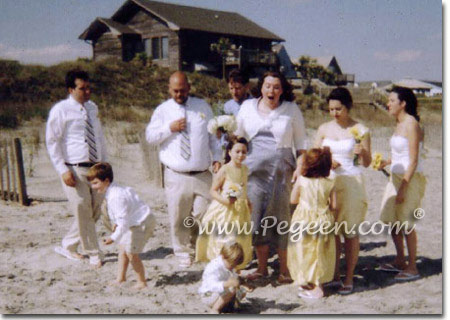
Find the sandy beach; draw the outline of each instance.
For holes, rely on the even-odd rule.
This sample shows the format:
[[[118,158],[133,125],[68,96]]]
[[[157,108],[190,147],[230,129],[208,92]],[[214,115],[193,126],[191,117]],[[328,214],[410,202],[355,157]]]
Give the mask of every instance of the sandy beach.
[[[28,207],[23,207],[15,203],[0,201],[0,285],[0,310],[2,314],[200,314],[209,312],[206,306],[202,305],[197,293],[205,264],[196,264],[186,269],[181,269],[171,251],[169,235],[169,222],[163,190],[149,180],[142,149],[138,143],[129,144],[119,135],[113,135],[110,131],[107,135],[111,163],[115,171],[115,180],[119,183],[133,187],[144,201],[149,204],[157,220],[155,235],[147,244],[142,255],[148,281],[148,288],[137,293],[131,289],[135,281],[135,275],[130,269],[128,281],[121,287],[110,287],[107,283],[114,279],[117,268],[117,250],[115,246],[101,246],[107,257],[106,264],[99,270],[92,270],[86,262],[73,262],[54,253],[54,247],[58,246],[73,220],[57,174],[50,162],[44,145],[41,141],[39,153],[34,155],[34,171],[32,177],[27,177],[28,196],[42,201],[35,201]],[[257,288],[248,295],[239,312],[247,314],[442,314],[442,144],[438,143],[425,144],[424,171],[428,181],[424,200],[422,204],[425,214],[417,226],[418,236],[418,267],[422,277],[418,280],[406,283],[395,283],[394,275],[376,270],[377,265],[391,260],[396,252],[390,237],[386,234],[362,236],[361,241],[361,252],[355,275],[355,292],[348,296],[340,296],[331,290],[327,290],[327,297],[317,301],[306,301],[296,297],[297,287],[293,285],[276,286],[276,275],[257,283]],[[388,179],[381,173],[364,168],[369,206],[366,220],[373,222],[378,221],[381,198]],[[372,131],[372,152],[382,152],[388,157],[388,140],[392,131],[382,129]],[[99,220],[97,227],[99,239],[106,237],[108,233]],[[257,267],[254,260],[245,274]],[[269,266],[272,272],[275,262],[273,257]],[[44,127],[40,125],[41,137],[43,142]],[[314,130],[308,130],[308,136],[312,137]],[[25,133],[9,132],[12,136]]]

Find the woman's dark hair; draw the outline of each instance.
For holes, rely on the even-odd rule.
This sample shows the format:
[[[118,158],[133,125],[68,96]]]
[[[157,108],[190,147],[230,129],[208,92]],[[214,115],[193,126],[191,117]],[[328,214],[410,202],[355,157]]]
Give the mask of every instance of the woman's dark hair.
[[[89,76],[87,72],[81,70],[75,69],[76,70],[71,70],[67,72],[65,79],[66,87],[67,89],[72,88],[72,89],[76,87],[75,80],[78,79],[85,81],[89,81]]]
[[[412,90],[408,88],[396,86],[394,86],[391,91],[397,94],[398,98],[400,101],[404,101],[406,103],[405,110],[408,114],[412,116],[418,121],[420,121],[420,117],[417,113],[418,102],[416,97]]]
[[[229,154],[234,145],[239,143],[244,144],[247,148],[248,151],[248,141],[243,137],[232,137],[228,143],[226,149],[224,162],[227,163],[231,161],[231,158]]]
[[[314,178],[327,177],[329,176],[332,164],[332,158],[331,153],[329,147],[325,147],[323,148],[314,148],[307,150],[303,156],[303,160],[301,170],[301,175],[310,178]]]
[[[282,101],[287,101],[291,102],[295,100],[295,96],[293,92],[293,87],[281,73],[272,71],[267,71],[269,72],[265,72],[258,82],[256,95],[254,96],[259,99],[262,95],[261,91],[265,78],[269,76],[280,79],[281,84],[283,92],[280,97],[280,103],[284,102]]]
[[[351,109],[353,104],[353,100],[351,95],[348,89],[344,87],[338,87],[334,89],[333,89],[327,98],[327,102],[328,104],[330,100],[337,100],[349,110]]]

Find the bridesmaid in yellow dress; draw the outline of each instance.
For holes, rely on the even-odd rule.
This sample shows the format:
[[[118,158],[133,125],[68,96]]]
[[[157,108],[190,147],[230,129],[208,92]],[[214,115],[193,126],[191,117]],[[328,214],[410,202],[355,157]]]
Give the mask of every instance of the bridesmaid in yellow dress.
[[[326,147],[310,149],[305,153],[301,169],[301,175],[296,181],[291,194],[291,204],[298,204],[291,220],[291,231],[287,253],[287,262],[290,274],[299,286],[298,296],[304,298],[315,299],[323,297],[323,291],[322,284],[331,281],[334,275],[336,250],[334,233],[332,233],[335,220],[333,213],[336,205],[336,198],[334,188],[334,180],[329,178],[332,162],[330,149]]]
[[[236,267],[236,270],[243,270],[252,259],[252,233],[250,214],[251,210],[249,201],[247,195],[247,186],[248,168],[243,163],[246,157],[248,148],[248,143],[245,138],[239,137],[231,140],[227,146],[225,158],[225,163],[214,178],[210,193],[213,199],[201,222],[201,228],[205,228],[204,232],[198,235],[196,246],[196,261],[211,261],[219,255],[222,248],[225,243],[237,242],[241,245],[244,251],[244,261]]]

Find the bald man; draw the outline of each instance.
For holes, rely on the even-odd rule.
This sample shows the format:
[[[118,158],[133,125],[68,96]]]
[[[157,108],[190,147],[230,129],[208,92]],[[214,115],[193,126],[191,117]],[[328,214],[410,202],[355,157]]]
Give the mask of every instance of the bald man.
[[[146,131],[146,139],[151,144],[156,144],[160,146],[159,157],[164,166],[164,183],[171,225],[170,233],[174,254],[179,258],[180,266],[187,267],[191,265],[194,253],[191,238],[191,230],[184,225],[185,219],[192,216],[200,220],[206,210],[210,200],[209,192],[212,182],[212,175],[209,169],[213,161],[213,172],[217,172],[220,168],[221,150],[217,138],[209,134],[207,130],[208,121],[214,117],[211,108],[204,100],[189,96],[190,87],[187,77],[183,72],[177,71],[170,76],[169,83],[169,91],[171,98],[158,106],[155,110]]]

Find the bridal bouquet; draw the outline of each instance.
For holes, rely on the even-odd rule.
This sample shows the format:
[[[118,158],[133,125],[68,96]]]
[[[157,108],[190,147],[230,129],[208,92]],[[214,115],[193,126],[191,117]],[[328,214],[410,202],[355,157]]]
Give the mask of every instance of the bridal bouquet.
[[[207,128],[209,133],[213,135],[216,135],[218,130],[219,130],[224,133],[233,133],[237,128],[237,123],[235,117],[232,115],[221,115],[216,117],[215,117],[208,122]]]

